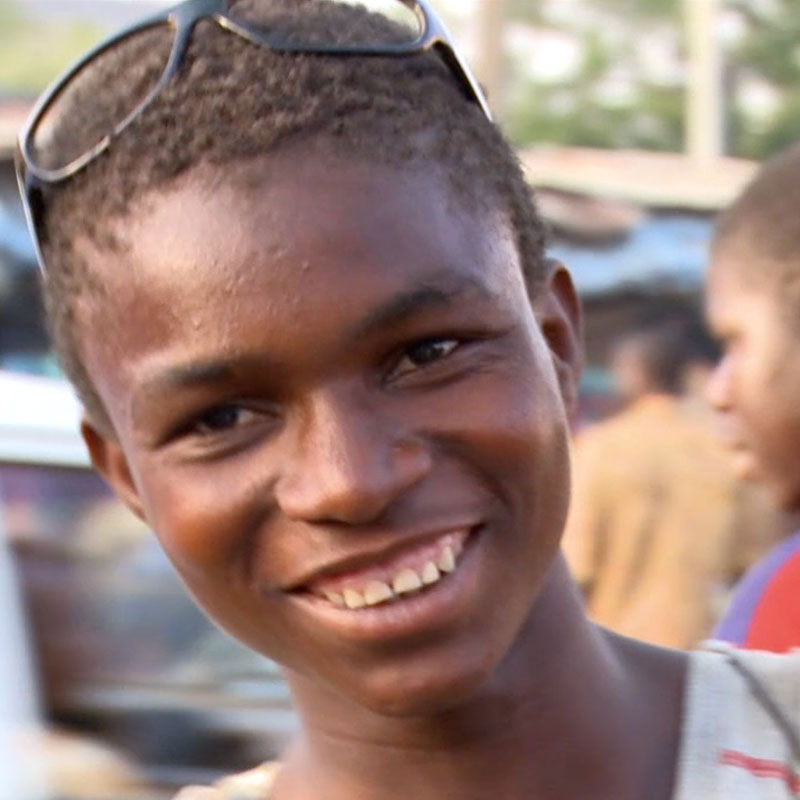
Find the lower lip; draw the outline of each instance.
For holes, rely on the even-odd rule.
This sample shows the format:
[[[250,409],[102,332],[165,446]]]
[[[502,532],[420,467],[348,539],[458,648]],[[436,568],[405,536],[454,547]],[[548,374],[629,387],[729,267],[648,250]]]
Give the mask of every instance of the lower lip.
[[[470,596],[478,585],[477,576],[480,560],[480,534],[473,529],[467,539],[454,571],[442,577],[440,581],[418,593],[385,604],[354,610],[340,608],[323,599],[309,593],[291,594],[290,598],[305,614],[310,615],[328,629],[345,638],[357,640],[385,641],[416,636],[439,629],[462,617],[469,605]]]

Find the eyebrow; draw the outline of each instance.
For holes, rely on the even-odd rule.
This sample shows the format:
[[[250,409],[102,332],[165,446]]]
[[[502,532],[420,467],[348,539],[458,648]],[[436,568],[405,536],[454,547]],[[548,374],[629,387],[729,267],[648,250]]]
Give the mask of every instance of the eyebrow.
[[[392,297],[369,313],[355,325],[348,335],[348,339],[358,341],[383,329],[398,325],[415,316],[435,308],[449,305],[470,295],[476,296],[482,299],[493,299],[497,296],[480,281],[473,276],[456,276],[449,275],[445,278],[432,278]]]
[[[141,403],[148,399],[170,393],[179,389],[218,384],[223,383],[239,371],[248,366],[256,364],[263,370],[264,359],[251,354],[243,354],[238,356],[190,362],[173,366],[148,378],[144,378],[139,385],[132,402],[132,417],[137,418]]]
[[[447,276],[441,278],[434,276],[421,282],[407,290],[394,295],[385,302],[369,312],[348,331],[345,337],[347,341],[359,341],[379,331],[399,324],[431,309],[446,306],[469,295],[490,300],[496,296],[482,282],[471,276]],[[264,356],[248,353],[243,353],[237,356],[191,362],[175,365],[141,382],[133,402],[135,418],[138,405],[147,398],[166,394],[181,389],[225,383],[234,375],[250,366],[256,365],[260,370],[264,370]]]

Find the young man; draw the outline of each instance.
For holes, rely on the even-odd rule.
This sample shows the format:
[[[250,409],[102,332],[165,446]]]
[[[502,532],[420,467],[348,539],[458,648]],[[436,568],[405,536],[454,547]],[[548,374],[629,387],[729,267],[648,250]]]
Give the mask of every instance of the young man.
[[[543,230],[514,154],[485,113],[485,103],[427,4],[406,0],[423,23],[421,37],[352,5],[316,0],[189,0],[169,15],[120,37],[61,82],[37,110],[21,141],[20,177],[43,258],[50,320],[62,358],[87,407],[83,431],[94,463],[128,505],[150,524],[194,598],[217,623],[250,647],[282,663],[302,725],[267,793],[272,800],[458,800],[596,798],[706,800],[709,782],[732,797],[789,798],[786,775],[764,779],[726,755],[730,750],[790,764],[792,742],[736,668],[722,656],[661,651],[598,629],[588,621],[558,550],[569,494],[568,424],[580,360],[578,304],[568,271],[545,258]],[[800,713],[780,692],[792,688],[792,663],[776,657],[749,667],[790,720]],[[738,709],[736,725],[725,725],[709,687]]]
[[[741,476],[762,482],[777,504],[791,515],[800,511],[800,220],[796,211],[800,193],[800,147],[794,147],[767,163],[746,190],[719,219],[714,240],[708,282],[708,321],[725,350],[709,384],[709,398],[720,415],[724,438],[732,452],[735,467]],[[800,531],[786,539],[748,573],[740,585],[730,610],[714,632],[716,637],[746,648],[786,651],[800,646]]]

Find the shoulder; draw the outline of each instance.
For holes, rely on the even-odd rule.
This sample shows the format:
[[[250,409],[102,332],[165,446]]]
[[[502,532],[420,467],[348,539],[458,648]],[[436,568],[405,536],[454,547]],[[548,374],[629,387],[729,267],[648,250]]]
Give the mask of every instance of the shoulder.
[[[701,798],[724,797],[729,800],[789,798],[800,792],[800,652],[782,655],[753,651],[744,652],[712,642],[706,650],[692,654],[685,700],[677,800],[697,800]]]
[[[710,689],[709,683],[716,683],[723,693],[749,711],[764,711],[767,698],[780,705],[781,712],[796,724],[800,721],[800,649],[784,654],[779,654],[755,650],[739,650],[725,643],[711,641],[705,644],[702,650],[692,654],[692,662],[698,674],[698,682],[705,692]]]
[[[777,546],[765,557],[749,570],[736,589],[731,605],[715,631],[715,636],[754,649],[781,651],[800,646],[800,597],[796,590],[800,576],[800,534],[796,534]]]

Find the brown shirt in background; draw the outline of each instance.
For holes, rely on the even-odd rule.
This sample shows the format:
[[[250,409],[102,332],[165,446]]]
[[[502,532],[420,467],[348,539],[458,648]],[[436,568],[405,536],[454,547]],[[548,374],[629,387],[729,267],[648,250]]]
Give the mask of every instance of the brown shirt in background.
[[[596,621],[623,634],[666,646],[688,649],[707,637],[722,609],[729,585],[781,534],[776,516],[754,489],[739,482],[731,472],[727,456],[704,421],[688,411],[677,397],[659,394],[644,396],[616,417],[580,432],[574,444],[573,499],[563,545],[572,572],[584,591],[589,614]]]

